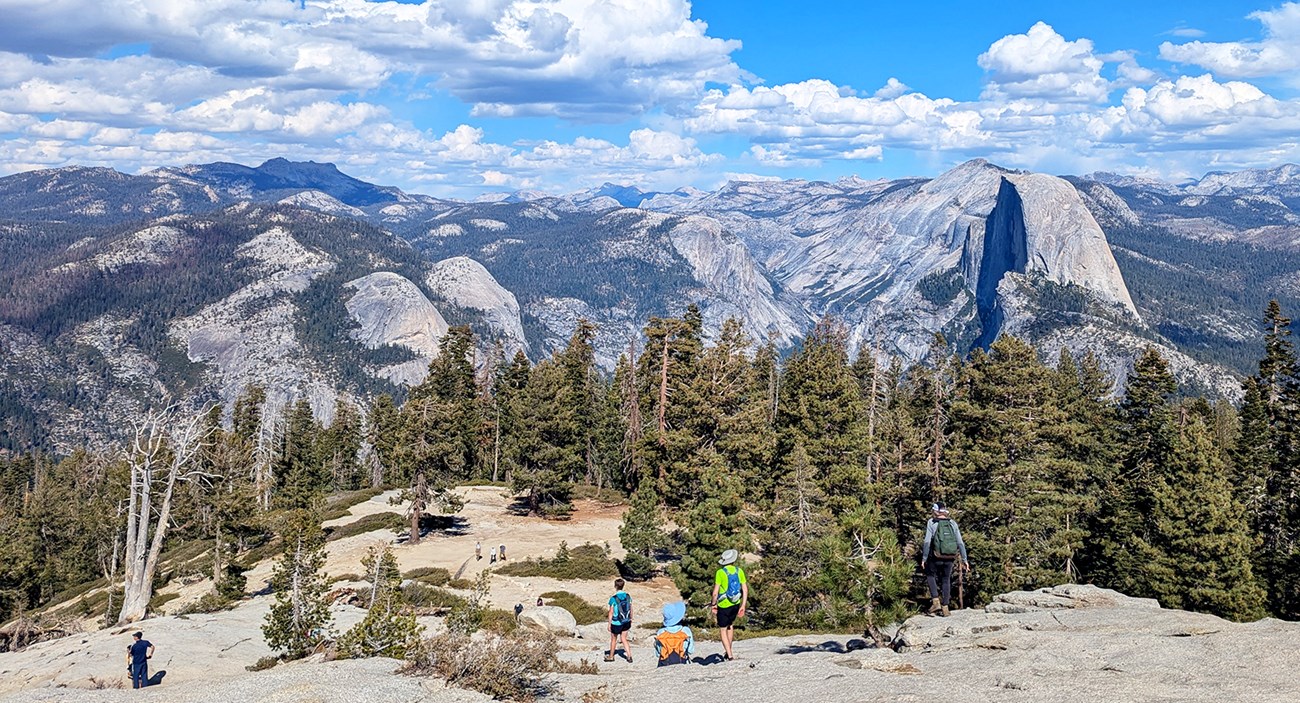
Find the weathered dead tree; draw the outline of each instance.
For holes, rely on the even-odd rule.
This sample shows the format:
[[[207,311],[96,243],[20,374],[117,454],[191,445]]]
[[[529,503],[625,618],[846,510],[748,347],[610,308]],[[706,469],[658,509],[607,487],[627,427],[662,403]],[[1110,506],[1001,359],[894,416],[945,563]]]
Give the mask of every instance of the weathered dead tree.
[[[204,445],[209,428],[202,412],[183,419],[175,404],[159,410],[150,411],[133,424],[133,436],[128,456],[129,474],[129,490],[125,547],[123,600],[118,619],[119,624],[135,622],[144,617],[153,594],[153,582],[166,534],[170,524],[173,494],[177,483],[205,478],[209,475],[193,468],[196,456]]]

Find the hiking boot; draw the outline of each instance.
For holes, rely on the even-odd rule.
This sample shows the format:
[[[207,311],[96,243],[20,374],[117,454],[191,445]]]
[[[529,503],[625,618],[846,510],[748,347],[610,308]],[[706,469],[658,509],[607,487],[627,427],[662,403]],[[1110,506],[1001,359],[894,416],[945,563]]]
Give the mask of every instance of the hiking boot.
[[[625,653],[625,656],[626,660],[629,664],[633,663],[633,658],[631,654],[629,653]]]
[[[940,617],[947,617],[950,615],[950,611],[948,605],[941,606]]]
[[[939,598],[931,598],[931,605],[928,611],[928,615],[934,615],[944,609]]]
[[[606,662],[614,662],[615,658],[613,654],[607,654],[604,658],[605,663]]]

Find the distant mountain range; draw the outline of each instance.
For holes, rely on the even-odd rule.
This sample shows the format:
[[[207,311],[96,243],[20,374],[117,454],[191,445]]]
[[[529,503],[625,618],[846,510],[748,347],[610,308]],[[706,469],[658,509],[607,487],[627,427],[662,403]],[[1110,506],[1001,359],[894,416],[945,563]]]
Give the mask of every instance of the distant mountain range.
[[[348,177],[332,165],[273,159],[255,168],[224,163],[158,169],[138,175],[78,166],[0,178],[0,446],[70,447],[107,440],[130,412],[165,395],[231,401],[247,383],[265,383],[275,403],[306,395],[325,419],[339,394],[360,400],[419,381],[449,324],[471,323],[485,344],[540,358],[563,344],[580,317],[598,323],[598,359],[610,368],[650,315],[679,314],[688,303],[700,304],[710,331],[730,316],[741,319],[752,336],[790,349],[818,318],[831,314],[850,327],[852,342],[916,364],[934,352],[937,332],[960,354],[1005,332],[1025,336],[1047,354],[1092,351],[1121,376],[1143,345],[1159,346],[1189,389],[1233,399],[1259,353],[1257,320],[1268,298],[1279,298],[1287,311],[1300,309],[1300,166],[1212,175],[1179,184],[1101,173],[1065,179],[971,160],[933,179],[731,182],[715,191],[648,192],[614,183],[564,197],[524,192],[464,202],[407,193]]]

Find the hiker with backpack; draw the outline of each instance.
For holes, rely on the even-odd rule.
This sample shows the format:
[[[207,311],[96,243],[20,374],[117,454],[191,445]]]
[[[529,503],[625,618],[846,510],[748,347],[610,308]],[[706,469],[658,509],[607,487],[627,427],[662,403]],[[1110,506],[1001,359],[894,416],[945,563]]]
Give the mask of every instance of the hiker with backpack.
[[[683,623],[686,613],[686,604],[679,601],[663,605],[663,627],[658,630],[654,639],[655,649],[659,666],[690,663],[690,657],[694,652],[694,642],[693,631]]]
[[[735,660],[732,648],[735,620],[744,616],[748,598],[747,580],[743,569],[736,565],[739,555],[736,549],[728,549],[722,555],[718,563],[720,567],[715,574],[715,585],[712,596],[712,611],[715,615],[724,649],[724,660]]]
[[[624,656],[630,664],[633,660],[627,634],[631,628],[632,620],[632,610],[631,597],[623,590],[625,583],[621,577],[614,580],[616,592],[609,600],[608,622],[611,637],[609,652],[604,658],[604,662],[614,662],[617,643],[621,638]]]
[[[951,596],[952,572],[955,565],[969,572],[969,563],[965,544],[955,520],[950,517],[948,509],[942,502],[936,502],[932,507],[933,517],[928,521],[922,547],[922,568],[926,575],[928,589],[931,599],[930,615],[948,616]]]

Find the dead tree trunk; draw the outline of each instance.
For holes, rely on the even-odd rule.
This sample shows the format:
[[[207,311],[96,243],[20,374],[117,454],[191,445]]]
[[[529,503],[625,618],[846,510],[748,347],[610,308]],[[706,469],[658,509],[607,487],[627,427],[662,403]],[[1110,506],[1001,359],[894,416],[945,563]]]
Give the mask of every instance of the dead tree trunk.
[[[204,442],[206,430],[202,412],[183,422],[178,420],[175,405],[162,410],[148,413],[136,424],[129,458],[130,476],[124,568],[123,600],[118,619],[119,624],[135,622],[145,617],[152,596],[154,579],[161,551],[170,522],[173,495],[177,481],[188,481],[205,474],[188,470]],[[165,483],[160,490],[155,488],[156,472],[166,471]],[[162,499],[155,521],[153,507],[156,489]]]

